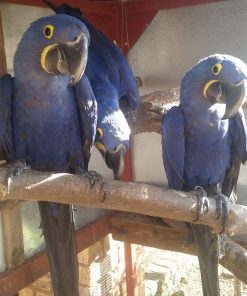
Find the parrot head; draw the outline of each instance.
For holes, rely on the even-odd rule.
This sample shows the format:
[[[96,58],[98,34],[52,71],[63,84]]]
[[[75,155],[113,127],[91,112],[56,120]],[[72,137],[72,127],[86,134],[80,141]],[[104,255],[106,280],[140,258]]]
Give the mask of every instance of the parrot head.
[[[95,141],[95,145],[102,155],[108,167],[113,170],[114,175],[115,179],[119,179],[123,171],[124,167],[124,156],[126,151],[128,150],[129,142],[130,129],[122,111],[120,109],[109,112],[109,114],[105,114],[102,117],[100,111],[98,121]]]
[[[192,98],[197,98],[199,105],[199,100],[209,108],[216,103],[221,104],[225,104],[224,116],[220,119],[225,119],[230,118],[237,113],[244,99],[245,93],[245,86],[247,78],[247,66],[244,62],[237,58],[232,56],[216,54],[201,60],[192,68],[186,73],[182,81],[181,88],[181,102],[185,103]]]
[[[32,23],[23,36],[18,46],[14,60],[14,69],[15,75],[24,76],[22,73],[26,73],[28,78],[33,77],[34,74],[42,76],[61,75],[67,76],[69,85],[72,86],[78,82],[83,74],[86,66],[87,60],[89,40],[89,33],[85,25],[80,21],[73,17],[61,14],[48,17],[41,18]]]

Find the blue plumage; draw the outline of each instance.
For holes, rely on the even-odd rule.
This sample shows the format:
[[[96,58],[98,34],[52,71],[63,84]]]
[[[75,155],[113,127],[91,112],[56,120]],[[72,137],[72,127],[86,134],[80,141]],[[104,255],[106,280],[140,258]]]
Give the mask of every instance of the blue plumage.
[[[238,153],[241,160],[244,159],[244,152],[246,148],[242,147],[245,142],[245,124],[244,117],[238,113],[232,118],[228,120],[221,120],[225,111],[225,105],[218,103],[214,104],[208,100],[203,95],[203,88],[207,82],[216,78],[211,69],[216,63],[221,63],[223,71],[216,79],[224,83],[233,84],[243,80],[247,74],[247,68],[240,60],[227,56],[215,55],[201,61],[187,73],[183,79],[181,86],[180,106],[172,108],[164,118],[162,126],[163,140],[163,151],[166,171],[168,175],[169,186],[174,188],[192,190],[196,186],[213,185],[223,181],[226,170],[229,168],[232,155],[231,146],[235,140],[239,145],[238,146],[242,153]],[[170,180],[175,177],[179,176],[185,180],[183,186],[175,184],[177,181]],[[240,130],[239,141],[236,140],[236,131],[238,135]],[[233,73],[232,76],[228,73]]]
[[[48,1],[44,0],[57,14],[64,13],[75,17],[86,25],[90,34],[90,43],[88,55],[88,61],[85,72],[89,80],[98,104],[98,120],[97,124],[98,132],[96,136],[95,146],[99,149],[108,166],[113,169],[115,177],[119,178],[123,168],[123,158],[124,152],[129,148],[129,140],[130,130],[127,119],[133,120],[133,112],[139,103],[139,91],[135,79],[126,59],[118,47],[98,30],[90,24],[90,22],[81,14],[79,9],[75,9],[66,4],[56,7]],[[124,105],[124,110],[122,110],[120,105]]]
[[[87,27],[90,34],[91,41],[90,43],[88,55],[89,55],[87,66],[85,70],[94,91],[96,93],[98,89],[107,86],[108,83],[116,90],[117,94],[118,100],[123,97],[127,100],[131,108],[135,109],[139,103],[139,92],[132,72],[126,59],[118,47],[101,32],[94,27],[81,13],[79,9],[73,8],[66,4],[56,7],[49,1],[45,0],[43,1],[58,14],[66,14],[75,17],[83,22]],[[113,99],[107,98],[111,102],[115,101],[114,96]],[[96,99],[98,102],[98,97],[96,94]]]
[[[14,84],[13,111],[13,123],[15,146],[18,159],[25,159],[31,164],[34,169],[43,170],[62,171],[73,172],[76,165],[84,169],[84,158],[82,149],[83,141],[80,131],[84,128],[84,134],[89,133],[88,138],[92,146],[94,140],[96,125],[96,105],[93,93],[85,75],[74,88],[69,88],[69,74],[63,75],[51,75],[42,70],[40,63],[40,58],[42,49],[51,43],[49,39],[44,38],[42,31],[46,24],[52,24],[55,28],[52,43],[62,43],[68,40],[72,40],[82,31],[88,32],[84,24],[66,15],[58,15],[48,18],[43,18],[35,22],[31,27],[24,35],[16,52],[14,62],[14,71],[15,75]],[[87,115],[80,112],[84,100],[87,105],[89,100],[93,103],[87,111]],[[90,108],[94,115],[90,117]],[[85,93],[81,93],[83,89],[85,89]]]
[[[173,106],[169,111],[164,118],[162,126],[162,151],[164,164],[166,171],[168,182],[170,187],[179,190],[183,190],[184,184],[184,177],[183,172],[184,164],[185,146],[184,123],[184,119],[182,111],[179,107]]]
[[[163,159],[169,186],[175,189],[188,191],[200,186],[204,188],[208,194],[215,194],[220,192],[229,197],[232,193],[236,193],[236,185],[241,163],[246,162],[246,140],[247,131],[244,117],[240,107],[244,96],[247,73],[247,65],[235,57],[217,54],[206,58],[202,60],[186,73],[182,81],[179,107],[173,107],[165,116],[162,123],[162,137]],[[200,225],[191,225],[192,231],[197,246],[202,278],[203,290],[205,296],[219,295],[219,290],[217,268],[217,235],[213,235],[208,227]]]
[[[15,77],[5,76],[0,79],[0,104],[2,108],[0,114],[0,145],[3,156],[7,156],[8,161],[15,159],[23,159],[30,165],[32,169],[46,171],[75,173],[86,170],[96,132],[97,118],[97,103],[88,79],[83,73],[85,69],[87,58],[87,48],[89,41],[89,33],[85,25],[75,18],[65,15],[56,15],[49,17],[42,18],[34,22],[24,34],[18,46],[14,60],[14,69]],[[54,294],[55,296],[79,295],[77,257],[74,232],[73,216],[71,206],[67,205],[39,202],[43,230],[50,262]],[[63,273],[65,265],[67,272]]]
[[[12,128],[11,115],[13,88],[13,79],[8,73],[0,78],[0,117],[1,121],[0,128],[0,159],[2,160],[3,159],[7,161],[13,161],[15,158],[15,151],[13,143],[13,132]]]
[[[88,63],[85,71],[90,81],[98,104],[98,119],[97,128],[101,130],[101,133],[96,134],[96,146],[102,154],[105,159],[108,166],[113,169],[115,178],[119,178],[123,169],[123,157],[124,153],[129,147],[129,141],[130,129],[127,120],[128,115],[134,111],[139,103],[139,91],[135,79],[126,59],[117,46],[109,40],[99,31],[95,28],[81,15],[82,21],[86,24],[90,32],[91,40],[89,51]],[[121,111],[120,99],[125,102],[126,109]]]

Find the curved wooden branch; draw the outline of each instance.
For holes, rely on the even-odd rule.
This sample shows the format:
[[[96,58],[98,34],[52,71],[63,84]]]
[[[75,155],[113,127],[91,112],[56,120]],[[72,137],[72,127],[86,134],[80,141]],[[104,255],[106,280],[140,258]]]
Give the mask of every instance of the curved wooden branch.
[[[136,111],[136,121],[135,125],[132,129],[132,134],[137,134],[143,132],[155,132],[160,133],[161,121],[165,113],[174,105],[178,104],[179,89],[174,89],[170,92],[160,92],[158,91],[141,97],[141,102]]]
[[[226,236],[224,237],[225,249],[225,256],[221,259],[220,260],[220,264],[230,271],[240,280],[244,283],[247,284],[247,250]]]
[[[26,170],[16,177],[10,187],[9,194],[3,182],[6,178],[7,168],[0,169],[0,201],[15,200],[36,200],[56,202],[78,205],[86,207],[111,209],[143,214],[153,216],[194,223],[208,225],[218,232],[222,231],[221,218],[217,219],[216,204],[215,199],[209,198],[209,205],[208,212],[200,216],[196,222],[192,222],[196,217],[198,198],[196,192],[185,192],[167,189],[167,188],[138,183],[116,181],[112,180],[106,180],[108,188],[104,198],[104,192],[101,185],[97,182],[92,188],[88,178],[76,175],[64,174],[56,174]],[[230,209],[225,230],[226,233],[247,233],[247,207],[237,205],[230,205]]]
[[[193,244],[186,248],[184,244],[185,243],[187,230],[183,228],[182,232],[176,230],[166,224],[162,223],[160,219],[152,217],[134,214],[119,213],[110,218],[111,232],[114,239],[122,241],[127,241],[135,244],[139,244],[145,246],[153,247],[165,250],[180,252],[192,255],[198,255],[194,244]],[[231,272],[239,279],[247,285],[247,262],[246,245],[241,240],[237,243],[230,239],[226,235],[223,237],[225,246],[225,256],[220,259],[220,264],[226,268]],[[244,244],[244,247],[238,244],[239,243]]]

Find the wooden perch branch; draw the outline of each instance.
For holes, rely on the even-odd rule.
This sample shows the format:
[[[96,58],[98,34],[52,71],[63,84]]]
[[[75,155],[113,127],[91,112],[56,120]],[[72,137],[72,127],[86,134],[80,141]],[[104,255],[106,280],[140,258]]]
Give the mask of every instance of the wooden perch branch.
[[[141,97],[141,102],[136,111],[136,123],[132,130],[132,134],[137,134],[143,132],[155,132],[160,133],[161,121],[165,113],[174,105],[178,105],[179,89],[174,89],[173,93],[161,92],[158,91]]]
[[[17,177],[15,177],[8,194],[6,186],[3,183],[6,177],[7,169],[3,167],[0,171],[0,201],[14,200],[36,200],[57,202],[78,205],[86,207],[111,209],[143,214],[153,216],[188,222],[195,220],[198,199],[197,193],[193,192],[186,193],[181,191],[176,191],[161,187],[138,183],[124,182],[110,180],[106,180],[108,187],[103,203],[104,194],[102,187],[97,181],[92,189],[88,178],[76,175],[64,174],[55,174],[26,170]],[[247,233],[247,207],[239,205],[230,205],[230,210],[225,231],[227,233]],[[213,228],[216,232],[220,232],[222,228],[221,223],[221,218],[216,220],[216,203],[214,199],[210,198],[208,212],[200,216],[196,223],[208,225]]]
[[[114,240],[127,241],[136,244],[153,247],[165,250],[180,252],[192,255],[197,255],[196,249],[193,244],[189,247],[185,247],[184,244],[186,237],[186,231],[183,233],[179,233],[159,219],[142,215],[121,213],[111,217],[110,222],[112,236]],[[247,256],[245,247],[247,242],[239,241],[240,245],[230,239],[225,234],[224,238],[225,248],[225,256],[220,260],[220,264],[226,268],[231,272],[239,279],[247,285]]]
[[[240,280],[244,283],[247,284],[247,250],[226,236],[225,237],[225,255],[220,261],[221,265],[223,266],[230,271]]]

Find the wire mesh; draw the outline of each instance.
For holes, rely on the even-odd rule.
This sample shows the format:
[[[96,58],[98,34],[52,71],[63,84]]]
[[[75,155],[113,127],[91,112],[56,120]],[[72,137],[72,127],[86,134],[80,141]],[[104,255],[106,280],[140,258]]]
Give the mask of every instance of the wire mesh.
[[[197,257],[180,253],[168,251],[137,245],[132,245],[133,268],[135,273],[135,291],[134,296],[202,296],[200,273]],[[105,250],[102,243],[98,242],[98,246],[93,246],[79,254],[80,286],[80,296],[127,296],[126,289],[125,263],[124,256],[124,243],[114,240],[108,235],[109,241],[107,250]],[[237,279],[227,270],[220,266],[219,269],[221,296],[247,296],[247,286],[242,283]],[[53,296],[49,275],[46,275],[25,289],[21,291],[20,296],[34,296],[38,295],[47,296]],[[103,251],[98,247],[102,245]]]

